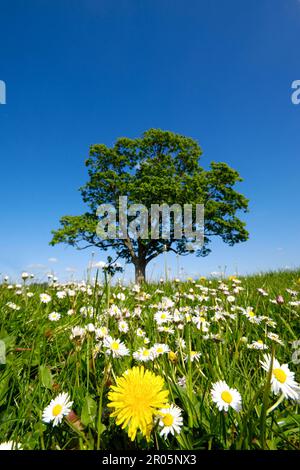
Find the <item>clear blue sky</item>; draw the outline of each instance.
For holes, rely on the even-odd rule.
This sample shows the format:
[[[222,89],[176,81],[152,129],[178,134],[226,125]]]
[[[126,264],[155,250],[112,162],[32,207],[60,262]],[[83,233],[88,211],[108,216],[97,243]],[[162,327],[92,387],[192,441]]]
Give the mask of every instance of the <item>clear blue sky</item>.
[[[211,255],[206,258],[189,257],[180,260],[180,266],[190,275],[205,274],[227,267],[227,272],[237,271],[244,273],[281,267],[299,266],[299,249],[300,107],[291,103],[291,83],[300,77],[299,45],[300,41],[300,0],[214,0],[139,0],[0,0],[0,79],[7,83],[7,105],[0,105],[0,152],[1,158],[0,195],[1,207],[0,256],[0,272],[15,277],[23,270],[33,271],[39,275],[51,268],[66,280],[76,268],[73,276],[81,278],[91,252],[79,252],[68,246],[48,247],[51,229],[58,227],[59,217],[66,214],[80,214],[84,209],[78,189],[87,179],[84,163],[90,143],[104,143],[111,146],[118,136],[136,137],[151,126],[188,135],[198,140],[204,152],[202,162],[206,168],[211,160],[224,161],[238,170],[245,181],[238,187],[250,200],[250,213],[245,216],[250,234],[250,241],[231,248],[216,241]],[[149,266],[149,274],[163,271],[163,258]],[[176,275],[176,261],[170,256],[168,265]],[[96,253],[96,260],[105,260],[104,254]]]

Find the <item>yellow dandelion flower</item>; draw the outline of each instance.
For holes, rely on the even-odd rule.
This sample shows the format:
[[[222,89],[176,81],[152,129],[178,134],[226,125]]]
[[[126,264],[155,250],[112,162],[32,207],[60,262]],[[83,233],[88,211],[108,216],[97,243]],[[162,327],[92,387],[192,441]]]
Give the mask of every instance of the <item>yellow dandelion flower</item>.
[[[108,396],[109,402],[108,407],[116,408],[110,416],[116,417],[116,424],[121,425],[124,430],[128,425],[128,435],[132,441],[135,439],[138,428],[148,441],[153,425],[153,417],[157,414],[158,410],[165,407],[168,402],[168,390],[164,390],[164,381],[162,377],[156,375],[143,367],[134,367],[116,379],[116,386],[111,386]]]
[[[171,350],[168,354],[169,360],[173,363],[175,364],[176,363],[178,359],[177,357],[177,353],[172,351]]]

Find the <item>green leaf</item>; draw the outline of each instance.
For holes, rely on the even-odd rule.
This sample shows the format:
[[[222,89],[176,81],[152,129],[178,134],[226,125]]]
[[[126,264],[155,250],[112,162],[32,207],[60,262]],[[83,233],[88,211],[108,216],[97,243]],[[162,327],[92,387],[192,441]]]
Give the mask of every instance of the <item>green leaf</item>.
[[[7,400],[6,396],[7,392],[8,394],[11,375],[10,373],[4,373],[6,374],[1,376],[0,385],[0,406]]]
[[[88,426],[90,424],[94,423],[97,411],[97,405],[95,401],[91,397],[87,395],[85,399],[81,414],[81,421],[84,426]]]
[[[1,341],[5,344],[6,350],[7,352],[15,347],[15,342],[16,338],[14,336],[2,334],[0,335]]]
[[[51,390],[53,385],[53,380],[52,375],[50,370],[47,366],[41,365],[39,368],[39,375],[40,381],[43,387],[44,387]]]

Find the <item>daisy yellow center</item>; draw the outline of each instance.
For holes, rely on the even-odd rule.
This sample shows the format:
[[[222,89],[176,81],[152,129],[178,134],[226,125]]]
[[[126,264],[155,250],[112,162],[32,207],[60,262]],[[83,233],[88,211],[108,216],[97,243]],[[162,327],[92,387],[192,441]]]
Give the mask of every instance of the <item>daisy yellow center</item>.
[[[249,311],[249,315],[250,317],[254,317],[255,315],[256,314],[252,311]]]
[[[257,343],[262,344],[263,344],[263,341],[262,340],[258,340]]]
[[[273,374],[277,380],[281,383],[285,383],[286,379],[287,379],[287,375],[282,369],[278,368],[273,370]]]
[[[111,344],[111,349],[116,351],[117,350],[119,349],[119,343],[115,341],[114,340]]]
[[[174,417],[169,413],[167,413],[163,418],[162,420],[165,426],[172,426],[172,425],[174,421]]]
[[[230,404],[231,403],[233,398],[230,392],[228,391],[223,391],[221,394],[221,396],[222,400],[228,404]]]
[[[201,318],[200,316],[200,321],[203,322],[205,322],[205,318],[202,316]]]
[[[161,319],[166,319],[166,314],[163,313],[161,316]]]
[[[143,356],[147,356],[145,357],[149,356],[149,351],[148,350],[144,350],[143,352]]]
[[[162,347],[158,347],[157,349],[157,353],[162,353],[163,352],[163,348]]]
[[[53,407],[52,411],[52,415],[56,417],[57,416],[62,412],[63,408],[61,404],[57,404]]]

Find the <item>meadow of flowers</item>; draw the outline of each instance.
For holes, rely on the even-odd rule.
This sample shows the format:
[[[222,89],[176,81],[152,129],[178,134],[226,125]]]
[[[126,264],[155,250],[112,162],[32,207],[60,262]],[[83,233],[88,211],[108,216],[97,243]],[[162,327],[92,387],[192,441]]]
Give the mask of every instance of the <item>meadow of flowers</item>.
[[[165,282],[140,286],[103,283],[60,283],[50,275],[48,284],[32,283],[25,272],[20,284],[10,284],[7,278],[0,286],[0,449],[33,449],[37,450],[92,449],[120,450],[141,449],[300,449],[300,380],[299,361],[300,272],[289,271],[241,278],[234,277]]]

